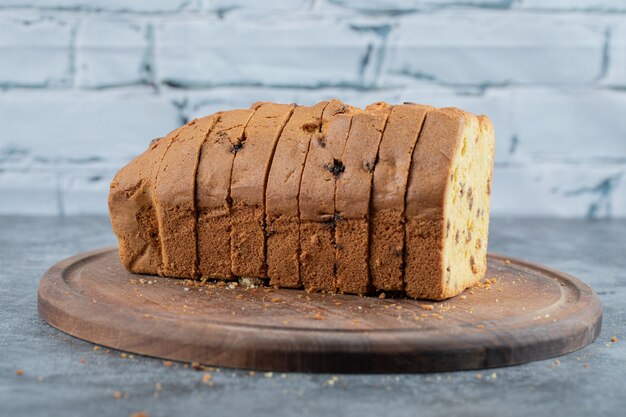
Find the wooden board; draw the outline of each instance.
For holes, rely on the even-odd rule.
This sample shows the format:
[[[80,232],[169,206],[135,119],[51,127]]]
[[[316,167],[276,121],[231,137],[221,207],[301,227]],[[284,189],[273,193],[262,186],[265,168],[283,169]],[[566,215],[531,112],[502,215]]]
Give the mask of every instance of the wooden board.
[[[39,312],[49,324],[69,334],[111,348],[168,359],[229,367],[282,371],[342,372],[418,372],[475,369],[512,365],[547,358],[577,350],[592,342],[600,332],[602,312],[599,300],[590,287],[574,277],[530,263],[490,254],[486,278],[497,282],[472,289],[453,299],[437,303],[390,297],[385,298],[306,293],[300,290],[219,286],[215,285],[193,286],[181,280],[131,274],[120,265],[116,249],[108,248],[74,256],[55,265],[42,277],[39,289]]]

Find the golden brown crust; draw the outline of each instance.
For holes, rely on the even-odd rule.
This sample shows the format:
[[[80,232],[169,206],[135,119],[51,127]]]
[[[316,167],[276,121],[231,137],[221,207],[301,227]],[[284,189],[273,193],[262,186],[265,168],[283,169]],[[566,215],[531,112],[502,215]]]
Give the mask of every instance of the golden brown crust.
[[[276,144],[281,133],[292,113],[295,105],[263,103],[255,106],[256,110],[245,130],[245,140],[235,155],[231,180],[232,211],[231,216],[231,251],[232,271],[236,276],[253,277],[266,277],[267,271],[265,248],[265,193],[268,175]]]

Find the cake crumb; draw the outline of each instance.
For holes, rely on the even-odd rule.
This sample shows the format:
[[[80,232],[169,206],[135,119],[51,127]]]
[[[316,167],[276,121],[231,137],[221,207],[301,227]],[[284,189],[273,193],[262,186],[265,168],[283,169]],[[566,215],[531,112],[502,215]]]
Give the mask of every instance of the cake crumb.
[[[318,312],[313,316],[311,317],[312,319],[317,320],[324,320],[324,317],[320,314],[322,313]]]
[[[612,336],[610,339],[610,340],[612,343],[616,343],[618,340],[619,339],[615,336]]]
[[[17,369],[15,372],[15,373],[17,376],[21,376],[24,375],[24,370],[22,369]]]
[[[273,372],[265,372],[264,375],[265,378],[272,378],[273,376]]]
[[[255,371],[252,370],[248,372],[248,374],[251,378],[252,377],[256,375],[256,371]]]
[[[482,379],[482,375],[481,373],[477,373],[475,376],[475,378],[479,380]]]
[[[386,294],[383,292],[379,294],[379,298],[381,299],[385,299],[386,298]]]
[[[429,311],[434,309],[434,306],[432,305],[421,305],[421,307],[423,310],[427,310]]]
[[[126,359],[127,357],[128,359],[128,354],[124,352],[121,352],[119,356],[122,358]]]
[[[282,299],[280,298],[273,298],[272,297],[271,302],[276,303],[278,303],[282,301]]]
[[[210,373],[205,373],[202,378],[202,382],[210,386],[212,386],[213,385],[212,376]]]
[[[149,414],[147,412],[143,411],[139,411],[130,414],[130,417],[149,417]]]
[[[494,372],[490,375],[491,379],[497,379],[497,374]]]
[[[122,397],[122,393],[119,391],[114,391],[114,393],[113,394],[115,399],[121,399]]]
[[[558,366],[560,365],[560,361],[561,360],[557,359],[550,365],[553,368]]]
[[[100,351],[101,349],[101,347],[96,345],[96,346],[93,347],[93,350],[96,351]]]
[[[338,377],[334,376],[328,380],[327,379],[326,384],[332,386],[338,381]]]
[[[163,366],[168,367],[169,367],[173,366],[173,362],[171,361],[163,361]]]

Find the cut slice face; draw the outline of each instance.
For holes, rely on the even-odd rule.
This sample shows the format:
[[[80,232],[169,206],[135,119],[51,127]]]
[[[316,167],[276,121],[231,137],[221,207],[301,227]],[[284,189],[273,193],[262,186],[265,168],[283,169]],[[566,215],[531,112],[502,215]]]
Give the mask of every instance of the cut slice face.
[[[413,155],[406,198],[405,291],[413,298],[445,299],[458,294],[481,279],[486,269],[486,251],[488,232],[489,196],[493,165],[494,138],[492,125],[486,117],[480,118],[457,109],[446,108],[432,111],[428,113]]]
[[[300,268],[302,283],[308,291],[336,292],[334,241],[335,208],[334,201],[335,180],[343,171],[344,167],[339,159],[343,150],[351,125],[352,115],[360,110],[346,105],[337,100],[331,100],[322,114],[322,131],[313,137],[310,143],[309,153],[304,168],[299,199],[300,209]]]
[[[196,201],[198,213],[197,236],[199,270],[200,276],[205,277],[227,279],[233,276],[231,268],[230,233],[230,191],[231,175],[235,153],[240,148],[243,141],[244,130],[255,111],[251,109],[238,109],[217,114],[218,119],[202,148],[196,178]]]
[[[160,166],[155,190],[157,214],[161,239],[163,263],[161,274],[172,277],[194,277],[198,275],[196,264],[196,228],[195,181],[200,152],[204,141],[215,123],[216,117],[212,115],[191,122],[184,127],[176,138],[172,140],[164,156]]]
[[[231,180],[231,194],[232,202],[231,223],[231,251],[232,271],[236,276],[249,277],[267,277],[265,219],[265,195],[267,180],[277,141],[292,113],[295,105],[260,103],[253,106],[256,110],[245,130],[245,137],[235,155]]]
[[[403,290],[404,208],[406,190],[412,154],[426,114],[433,107],[420,105],[407,104],[394,107],[388,119],[380,146],[373,182],[369,265],[372,282],[376,290]]]
[[[367,107],[366,111],[354,115],[349,134],[340,162],[343,166],[343,172],[337,176],[335,196],[336,211],[335,246],[337,288],[341,293],[367,294],[370,284],[368,263],[369,255],[369,213],[373,176],[379,146],[391,107],[384,103],[378,103]]]
[[[161,251],[153,192],[159,165],[169,143],[179,134],[181,127],[171,132],[167,136],[153,141],[146,151],[119,171],[112,182],[109,197],[109,207],[112,227],[119,240],[119,252],[122,263],[127,269],[137,273],[150,274],[157,274],[162,262]]]
[[[308,152],[310,140],[313,135],[320,132],[322,123],[322,114],[328,102],[322,102],[310,107],[306,106],[296,107],[278,142],[271,165],[267,186],[266,197],[267,251],[268,275],[270,279],[270,285],[279,285],[283,287],[294,288],[301,286],[299,262],[299,210],[298,199],[303,171]]]

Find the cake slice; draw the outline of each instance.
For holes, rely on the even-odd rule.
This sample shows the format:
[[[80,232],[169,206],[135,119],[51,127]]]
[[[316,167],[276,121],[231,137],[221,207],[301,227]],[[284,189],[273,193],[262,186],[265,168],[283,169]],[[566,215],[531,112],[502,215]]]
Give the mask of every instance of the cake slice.
[[[285,127],[279,139],[271,166],[267,184],[266,199],[267,253],[268,275],[270,279],[270,285],[293,288],[301,286],[299,259],[300,248],[299,241],[299,209],[298,200],[302,175],[312,135],[320,132],[322,123],[322,114],[328,102],[322,102],[312,106],[302,106],[296,107],[289,121]]]
[[[119,241],[119,254],[122,264],[129,270],[137,273],[150,274],[157,274],[162,262],[161,251],[153,192],[159,165],[164,154],[169,144],[180,132],[182,128],[177,128],[166,136],[152,141],[146,151],[129,163],[118,172],[111,183],[108,202],[112,227]]]
[[[335,198],[336,227],[335,232],[335,247],[337,288],[340,292],[347,293],[366,294],[370,285],[368,264],[369,256],[369,212],[373,175],[379,146],[391,107],[385,103],[377,103],[367,107],[366,111],[353,116],[349,135],[341,159],[345,171],[337,176]]]
[[[340,159],[349,132],[353,113],[360,111],[337,100],[331,100],[325,109],[322,118],[322,131],[312,138],[302,177],[301,189],[299,198],[300,210],[300,269],[302,282],[307,291],[321,291],[336,292],[334,241],[335,215],[334,194],[336,178],[343,173],[344,167]]]
[[[405,194],[413,150],[418,138],[426,113],[433,107],[411,104],[405,104],[392,107],[379,148],[378,159],[374,173],[372,196],[369,267],[373,286],[378,290],[390,290],[399,291],[403,289],[404,215]]]
[[[454,108],[445,108],[428,112],[413,154],[406,196],[405,227],[406,234],[405,251],[405,291],[410,297],[440,300],[455,296],[481,279],[486,269],[486,252],[488,232],[489,198],[493,168],[494,139],[493,128],[488,118],[483,116],[479,118],[469,113]]]
[[[198,212],[197,237],[199,272],[200,276],[205,277],[226,279],[232,277],[230,245],[230,188],[232,167],[235,154],[241,147],[245,128],[254,113],[253,109],[237,109],[217,114],[217,121],[210,133],[202,148],[196,176],[196,203]]]
[[[232,202],[231,223],[231,251],[232,271],[236,276],[251,277],[267,277],[265,230],[265,193],[268,175],[277,141],[295,106],[291,104],[260,103],[253,106],[256,110],[245,130],[245,137],[235,155],[231,180],[231,194]]]
[[[172,277],[194,277],[198,275],[196,264],[196,216],[195,197],[196,171],[202,146],[209,132],[215,123],[216,117],[212,115],[189,122],[171,142],[161,162],[155,188],[155,199],[163,262],[160,274]]]

